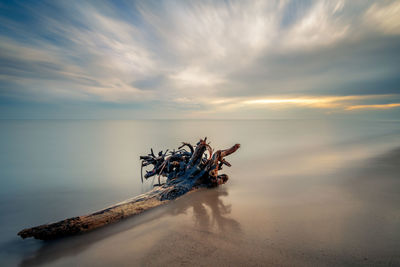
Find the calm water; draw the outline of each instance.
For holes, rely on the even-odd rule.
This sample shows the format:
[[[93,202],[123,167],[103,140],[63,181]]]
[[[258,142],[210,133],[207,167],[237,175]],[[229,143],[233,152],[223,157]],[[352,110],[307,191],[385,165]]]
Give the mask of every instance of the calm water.
[[[255,121],[90,121],[58,120],[20,121],[0,121],[0,265],[49,265],[54,266],[87,265],[237,265],[282,265],[286,266],[333,265],[371,265],[394,266],[400,264],[400,122],[390,121],[265,120]],[[177,147],[182,140],[194,143],[206,135],[214,148],[226,148],[235,143],[242,143],[240,150],[229,157],[232,167],[224,170],[230,177],[228,183],[220,188],[193,193],[142,215],[88,234],[53,242],[20,239],[15,234],[23,228],[91,212],[149,190],[152,186],[150,180],[142,185],[140,181],[139,156],[147,153],[151,147],[158,151]]]

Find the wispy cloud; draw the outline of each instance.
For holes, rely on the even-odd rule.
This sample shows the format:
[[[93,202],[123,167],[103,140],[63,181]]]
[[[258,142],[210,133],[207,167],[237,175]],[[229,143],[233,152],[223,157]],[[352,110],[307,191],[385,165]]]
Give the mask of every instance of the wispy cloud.
[[[311,109],[335,109],[339,111],[365,110],[384,105],[381,95],[399,96],[400,28],[400,5],[398,1],[291,1],[166,1],[119,2],[111,3],[91,1],[85,3],[49,1],[34,3],[3,3],[0,15],[0,102],[12,106],[13,101],[31,103],[95,103],[106,110],[110,106],[133,106],[154,117],[196,116],[200,114],[211,114],[222,109],[233,114],[251,110],[255,114],[264,108]],[[137,110],[132,110],[133,117],[139,116]]]
[[[379,2],[373,4],[366,12],[364,17],[366,22],[372,27],[379,31],[382,31],[387,34],[400,34],[400,1],[388,2],[383,1]]]
[[[373,109],[371,110],[380,109],[388,109],[400,107],[400,103],[391,103],[387,104],[380,104],[362,105],[356,105],[347,107],[346,110],[352,110],[369,109]]]
[[[241,103],[248,105],[279,105],[282,107],[287,107],[291,105],[311,107],[312,108],[330,109],[335,108],[342,108],[346,110],[352,109],[352,107],[360,106],[362,105],[354,105],[354,103],[366,101],[386,99],[391,99],[394,95],[351,95],[349,96],[313,96],[285,98],[264,98],[244,101]]]
[[[360,95],[338,96],[322,96],[304,95],[302,96],[279,96],[269,97],[253,98],[249,97],[245,98],[223,98],[211,100],[207,98],[203,98],[200,102],[203,106],[208,106],[208,113],[217,113],[222,110],[226,111],[229,110],[254,109],[278,110],[302,108],[325,110],[323,109],[342,111],[356,109],[369,108],[374,109],[396,107],[397,104],[365,104],[366,102],[383,101],[388,101],[396,99],[396,95]],[[189,101],[187,98],[185,101]]]

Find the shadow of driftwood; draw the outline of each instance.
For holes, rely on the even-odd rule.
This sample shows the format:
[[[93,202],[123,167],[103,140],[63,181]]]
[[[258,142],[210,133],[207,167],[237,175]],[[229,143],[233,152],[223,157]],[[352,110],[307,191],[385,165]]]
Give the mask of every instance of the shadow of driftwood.
[[[86,234],[77,236],[69,237],[54,241],[36,241],[43,243],[38,249],[29,255],[24,255],[22,260],[19,265],[22,266],[34,266],[48,264],[65,257],[76,255],[83,252],[91,246],[111,236],[128,230],[132,228],[158,219],[163,216],[175,216],[186,212],[191,208],[193,208],[194,227],[208,228],[215,225],[222,231],[228,228],[240,231],[240,224],[233,219],[227,217],[231,210],[231,205],[227,205],[220,197],[229,195],[225,188],[218,188],[216,189],[206,189],[191,193],[177,200],[165,205],[146,212],[144,214],[127,219],[117,224],[107,226]],[[210,209],[210,214],[207,212],[206,207]]]

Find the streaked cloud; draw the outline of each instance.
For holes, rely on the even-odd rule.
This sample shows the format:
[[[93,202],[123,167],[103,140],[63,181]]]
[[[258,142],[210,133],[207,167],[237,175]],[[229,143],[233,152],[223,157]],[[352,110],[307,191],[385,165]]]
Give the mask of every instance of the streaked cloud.
[[[202,118],[221,112],[227,116],[235,116],[242,113],[249,117],[263,117],[271,109],[287,110],[289,116],[297,116],[303,111],[324,109],[340,113],[374,110],[378,112],[385,107],[396,110],[395,100],[399,98],[400,72],[400,5],[398,1],[257,1],[164,1],[71,2],[57,1],[1,3],[0,20],[0,104],[7,114],[26,114],[41,105],[95,106],[101,115],[116,109],[123,110],[131,117]]]
[[[243,102],[243,104],[252,105],[275,105],[273,104],[282,105],[287,105],[289,104],[294,105],[305,106],[315,108],[343,108],[347,110],[356,102],[368,100],[387,99],[391,99],[394,95],[352,95],[348,96],[308,96],[304,97],[284,98],[272,98],[249,100]]]
[[[293,27],[289,31],[285,37],[283,45],[295,50],[299,48],[306,49],[311,49],[323,45],[329,45],[339,41],[348,36],[350,25],[345,21],[338,19],[337,15],[344,9],[344,1],[317,1]]]
[[[341,111],[366,108],[376,109],[391,108],[397,107],[397,104],[361,105],[360,103],[379,101],[391,101],[394,99],[400,99],[400,98],[395,95],[360,95],[338,96],[316,96],[308,95],[306,96],[282,96],[254,98],[225,98],[210,100],[206,98],[202,99],[202,105],[210,107],[209,108],[208,112],[218,112],[222,110],[239,110],[243,108],[260,109],[291,109],[296,108],[321,109],[321,110],[325,109]],[[189,102],[188,98],[184,100]]]
[[[380,104],[362,105],[356,105],[347,107],[346,110],[351,110],[368,109],[389,109],[393,108],[400,107],[400,103],[391,103],[387,104]]]
[[[365,17],[366,23],[370,24],[371,27],[375,27],[379,30],[387,34],[400,34],[400,1],[387,2],[389,1],[383,1],[381,2],[377,2],[372,5],[366,12]]]

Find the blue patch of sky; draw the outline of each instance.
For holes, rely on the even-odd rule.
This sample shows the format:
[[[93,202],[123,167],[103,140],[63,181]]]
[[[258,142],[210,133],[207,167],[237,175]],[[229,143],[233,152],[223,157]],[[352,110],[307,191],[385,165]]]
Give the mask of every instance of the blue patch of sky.
[[[311,0],[305,0],[301,1],[290,1],[285,7],[282,18],[280,22],[280,25],[281,29],[285,29],[289,28],[304,16],[307,12],[312,6],[315,2]]]

